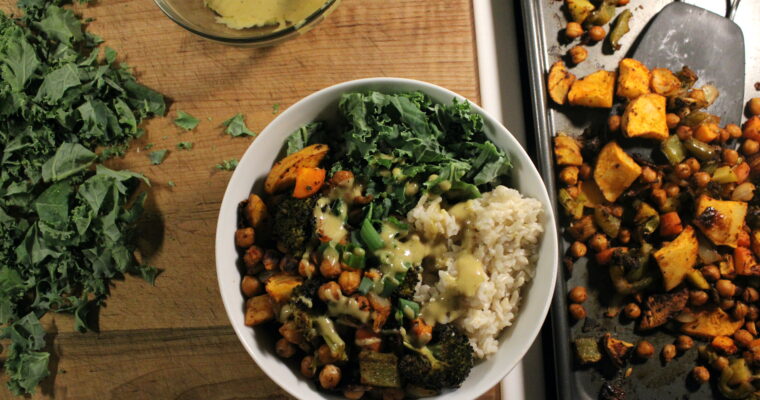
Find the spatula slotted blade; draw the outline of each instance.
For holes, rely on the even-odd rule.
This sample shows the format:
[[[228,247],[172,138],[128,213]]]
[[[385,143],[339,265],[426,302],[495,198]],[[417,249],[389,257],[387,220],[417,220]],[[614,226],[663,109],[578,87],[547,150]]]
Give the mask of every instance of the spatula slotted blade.
[[[674,2],[663,8],[644,31],[633,51],[632,58],[640,61],[651,68],[660,67],[678,71],[684,66],[691,68],[699,78],[696,87],[706,84],[714,84],[718,89],[720,94],[717,100],[707,111],[721,117],[721,125],[729,123],[740,124],[743,107],[745,60],[744,36],[738,25],[726,18],[696,6],[678,2]]]

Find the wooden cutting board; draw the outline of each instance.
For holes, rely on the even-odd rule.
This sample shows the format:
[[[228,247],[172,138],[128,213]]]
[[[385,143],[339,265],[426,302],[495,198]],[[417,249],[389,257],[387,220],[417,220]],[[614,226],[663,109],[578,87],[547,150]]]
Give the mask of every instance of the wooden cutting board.
[[[285,392],[265,376],[241,346],[228,323],[219,294],[214,265],[214,239],[218,209],[231,173],[214,169],[221,160],[240,157],[252,141],[248,138],[232,138],[222,133],[221,122],[241,111],[250,129],[260,132],[275,116],[275,104],[282,110],[310,93],[339,82],[363,77],[394,76],[425,80],[451,89],[478,103],[479,97],[471,0],[420,1],[416,0],[344,0],[334,13],[312,31],[292,41],[267,49],[234,48],[210,42],[190,34],[164,16],[152,0],[103,0],[77,8],[86,18],[95,18],[88,28],[119,52],[119,60],[132,66],[140,81],[166,95],[171,102],[167,116],[146,123],[146,135],[133,144],[126,158],[114,160],[112,166],[132,169],[148,176],[152,183],[147,211],[140,228],[140,246],[149,263],[165,270],[153,287],[134,277],[116,283],[107,306],[100,311],[100,334],[73,333],[71,317],[58,315],[45,317],[53,373],[33,398],[80,399],[257,399],[290,398]],[[197,130],[185,133],[171,123],[179,109],[202,119]],[[151,166],[143,147],[151,142],[155,149],[171,150],[161,166]],[[179,141],[195,142],[191,152],[176,149]],[[0,0],[1,9],[11,10],[15,0]],[[483,398],[499,399],[496,387]],[[0,398],[12,397],[2,384]]]

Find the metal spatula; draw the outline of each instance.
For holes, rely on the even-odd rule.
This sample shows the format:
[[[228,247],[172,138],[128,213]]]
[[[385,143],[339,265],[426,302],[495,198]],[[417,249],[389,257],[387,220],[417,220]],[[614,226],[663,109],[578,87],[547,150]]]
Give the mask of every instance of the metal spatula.
[[[679,2],[672,3],[663,8],[644,30],[637,40],[639,44],[634,44],[632,58],[639,60],[649,67],[661,67],[676,71],[687,65],[699,76],[697,86],[710,83],[716,86],[720,93],[718,99],[707,111],[721,117],[721,125],[729,123],[740,124],[744,99],[745,47],[743,34],[739,26],[732,21],[740,0],[733,0],[729,8],[727,18],[695,6]]]

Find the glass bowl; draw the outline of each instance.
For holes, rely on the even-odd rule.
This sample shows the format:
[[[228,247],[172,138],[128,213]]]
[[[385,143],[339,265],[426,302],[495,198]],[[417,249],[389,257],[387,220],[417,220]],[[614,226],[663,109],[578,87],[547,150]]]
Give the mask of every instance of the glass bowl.
[[[204,0],[154,0],[160,9],[172,20],[185,29],[206,39],[224,44],[241,46],[262,47],[273,45],[298,36],[308,31],[320,22],[338,6],[341,0],[325,0],[323,6],[300,22],[290,24],[248,28],[239,30],[230,28],[224,24],[216,21],[216,13],[206,6]]]

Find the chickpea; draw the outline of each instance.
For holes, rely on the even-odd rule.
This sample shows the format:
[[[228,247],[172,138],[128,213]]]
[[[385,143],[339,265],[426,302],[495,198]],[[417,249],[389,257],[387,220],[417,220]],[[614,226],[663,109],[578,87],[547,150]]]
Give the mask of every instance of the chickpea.
[[[315,362],[314,357],[309,355],[304,357],[301,361],[300,366],[300,370],[303,375],[308,378],[312,378],[316,373]]]
[[[760,132],[760,116],[756,115],[751,118],[744,123],[743,128],[743,138],[755,139]]]
[[[576,186],[571,186],[567,188],[567,191],[571,198],[575,199],[576,198],[577,198],[580,193],[580,191],[578,187]]]
[[[760,115],[760,98],[756,97],[751,99],[750,100],[748,104],[748,109],[751,115],[755,116]]]
[[[639,306],[635,303],[632,302],[627,304],[624,308],[624,315],[628,318],[633,319],[637,319],[639,318],[641,314],[641,310]]]
[[[750,139],[746,139],[742,144],[742,145],[741,149],[744,155],[749,156],[753,155],[759,152],[760,150],[760,143],[754,140]]]
[[[730,133],[725,129],[721,128],[718,132],[719,132],[719,136],[718,137],[721,143],[726,143],[731,137]]]
[[[733,338],[736,343],[743,347],[748,347],[751,342],[754,338],[752,334],[748,331],[744,329],[739,329],[734,333]]]
[[[738,161],[738,152],[732,149],[724,149],[722,155],[723,161],[727,164],[731,166],[735,165]]]
[[[711,264],[703,266],[700,270],[700,271],[703,275],[708,281],[716,281],[720,279],[720,271],[716,265],[712,264]]]
[[[677,353],[677,351],[675,345],[671,344],[666,344],[663,348],[661,352],[661,356],[664,361],[668,362],[674,359]]]
[[[708,370],[708,369],[703,366],[695,366],[692,370],[692,375],[696,382],[701,383],[705,383],[709,382],[710,378],[710,374]]]
[[[621,124],[622,118],[618,115],[613,115],[608,118],[608,125],[609,131],[614,133],[615,132],[619,131]]]
[[[344,170],[340,170],[335,172],[331,178],[330,181],[331,184],[336,186],[347,187],[352,185],[354,180],[354,176],[352,172]]]
[[[261,283],[256,277],[247,275],[243,277],[241,284],[241,290],[246,297],[252,297],[260,293],[263,287]]]
[[[691,305],[696,307],[701,306],[707,303],[709,299],[709,295],[704,291],[698,290],[694,290],[689,292],[689,302]]]
[[[320,274],[325,277],[331,279],[337,278],[341,274],[341,269],[340,265],[336,260],[332,260],[326,257],[325,257],[320,264]]]
[[[676,135],[683,141],[684,141],[692,137],[693,133],[692,129],[688,126],[682,125],[683,126],[678,126],[676,129]]]
[[[608,249],[608,239],[604,234],[600,233],[595,233],[588,242],[590,246],[595,252],[599,252]]]
[[[586,318],[586,311],[584,307],[582,305],[578,304],[571,304],[569,307],[569,311],[572,317],[576,320],[580,320]]]
[[[361,271],[357,270],[346,270],[342,271],[338,279],[338,282],[343,292],[349,295],[353,293],[358,289],[362,276]]]
[[[559,176],[561,181],[567,185],[570,186],[576,185],[578,182],[579,168],[575,166],[570,166],[563,168],[560,172]]]
[[[741,302],[737,302],[732,312],[732,315],[734,319],[739,320],[744,319],[746,315],[747,315],[749,311],[749,307],[745,304]]]
[[[724,356],[720,356],[714,360],[712,364],[712,366],[715,370],[720,371],[728,367],[729,363],[728,359]]]
[[[296,347],[291,343],[285,339],[281,337],[276,343],[275,348],[276,352],[280,357],[285,358],[289,358],[293,356],[296,352]]]
[[[719,302],[719,306],[722,310],[727,311],[731,309],[735,306],[736,302],[732,299],[728,298],[721,298]]]
[[[568,297],[571,302],[579,304],[585,302],[588,298],[588,296],[586,288],[582,286],[577,286],[570,290]]]
[[[579,64],[586,60],[588,56],[588,52],[583,46],[577,45],[570,49],[568,54],[573,64]]]
[[[348,399],[351,400],[358,400],[362,398],[365,393],[365,391],[364,390],[356,389],[352,389],[350,390],[348,389],[343,391],[343,396]]]
[[[273,271],[278,267],[281,257],[278,251],[271,249],[267,249],[264,254],[262,261],[264,265],[265,270],[269,271]]]
[[[666,116],[666,122],[669,129],[673,129],[677,127],[680,122],[680,117],[677,115],[672,113],[668,113]]]
[[[725,298],[729,298],[733,297],[736,291],[736,286],[729,280],[725,279],[721,279],[717,281],[715,286],[717,291],[720,296]]]
[[[623,217],[624,209],[622,206],[618,205],[614,205],[612,206],[611,207],[611,214],[616,217],[619,218]]]
[[[686,159],[685,162],[690,168],[693,174],[700,170],[701,166],[699,162],[696,158],[691,157],[691,158]]]
[[[237,229],[235,233],[235,244],[240,248],[248,248],[254,244],[255,237],[255,233],[252,227]]]
[[[339,383],[341,379],[341,370],[336,366],[332,364],[326,364],[322,370],[319,375],[319,382],[322,388],[327,389],[331,389],[336,387]]]
[[[642,169],[641,178],[643,182],[648,183],[652,183],[656,181],[658,177],[656,171],[655,171],[651,168],[647,166]]]
[[[707,186],[711,180],[711,178],[709,174],[701,171],[694,174],[693,173],[693,178],[695,183],[698,187],[703,188]]]
[[[651,191],[651,195],[656,204],[661,208],[664,206],[667,201],[668,196],[666,191],[662,189],[654,189]]]
[[[565,35],[569,38],[571,39],[575,39],[583,35],[584,31],[580,23],[574,22],[569,22],[566,27],[565,31]]]
[[[645,340],[642,340],[637,343],[635,350],[635,353],[638,358],[643,359],[648,359],[652,357],[654,353],[654,346],[649,342]]]
[[[311,278],[314,274],[316,270],[316,266],[310,261],[306,259],[301,259],[298,265],[298,269],[299,275],[307,278]]]
[[[757,302],[760,298],[760,292],[758,292],[756,288],[750,287],[746,287],[743,292],[742,295],[743,300],[747,303],[752,303]]]
[[[244,263],[248,272],[250,273],[254,273],[257,266],[262,259],[264,254],[263,250],[257,246],[251,246],[245,251],[243,258]]]
[[[751,320],[749,321],[754,321],[758,319],[758,313],[759,315],[758,307],[755,305],[750,305],[748,308],[748,313],[747,311],[746,319]]]
[[[288,321],[281,326],[278,330],[285,340],[293,344],[299,344],[303,343],[304,339],[302,335],[298,329],[293,321]]]
[[[326,302],[339,300],[342,295],[341,288],[337,282],[333,281],[329,281],[319,287],[318,292],[318,296],[321,300]]]
[[[687,179],[691,176],[692,172],[693,172],[691,167],[687,164],[685,163],[681,163],[677,165],[676,165],[674,170],[677,177],[681,179]]]
[[[727,124],[725,128],[729,133],[731,137],[732,138],[736,139],[741,138],[742,134],[742,132],[741,127],[735,124]]]
[[[582,257],[586,255],[587,253],[587,246],[583,243],[579,241],[574,241],[576,242],[573,242],[570,248],[570,252],[573,257],[577,259]]]
[[[674,184],[669,184],[665,186],[665,190],[668,197],[672,197],[670,198],[677,197],[680,193],[680,187]]]
[[[332,353],[330,349],[326,344],[322,344],[317,350],[317,360],[321,363],[325,364],[334,362],[338,361],[338,357]]]
[[[600,26],[595,26],[588,30],[588,32],[589,38],[593,41],[600,41],[604,39],[606,35],[606,31]]]
[[[631,237],[631,232],[629,229],[625,228],[621,228],[619,231],[618,237],[617,237],[620,242],[624,244],[626,244],[630,241]]]
[[[585,163],[583,163],[580,168],[579,170],[579,174],[581,179],[586,180],[590,178],[591,176],[592,170],[589,164]]]
[[[679,351],[683,352],[687,351],[693,347],[694,342],[692,338],[686,335],[679,335],[676,340],[676,346]]]

